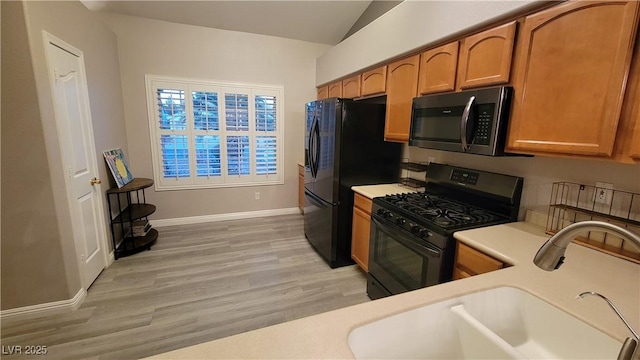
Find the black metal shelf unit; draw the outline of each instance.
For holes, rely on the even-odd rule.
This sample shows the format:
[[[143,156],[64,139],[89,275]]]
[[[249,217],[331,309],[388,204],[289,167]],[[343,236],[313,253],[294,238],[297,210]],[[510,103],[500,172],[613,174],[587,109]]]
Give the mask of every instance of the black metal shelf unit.
[[[150,227],[147,217],[155,212],[156,208],[153,204],[146,204],[145,189],[153,185],[153,180],[144,178],[136,178],[121,188],[115,187],[107,190],[108,210],[111,215],[112,203],[112,197],[116,197],[118,213],[111,217],[110,225],[115,259],[137,253],[143,250],[149,250],[158,238],[158,231]],[[116,234],[119,233],[122,240],[118,247]],[[122,193],[126,199],[126,205],[123,210]],[[134,201],[132,194],[136,194]]]

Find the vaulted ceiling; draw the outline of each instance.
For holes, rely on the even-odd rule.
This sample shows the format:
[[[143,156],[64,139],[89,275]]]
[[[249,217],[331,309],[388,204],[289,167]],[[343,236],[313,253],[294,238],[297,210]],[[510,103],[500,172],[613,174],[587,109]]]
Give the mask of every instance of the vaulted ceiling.
[[[86,0],[82,2],[92,11],[108,12],[192,25],[275,36],[334,45],[402,1],[363,1],[359,0],[343,1],[318,0],[302,1],[241,1],[237,0],[221,1],[120,1]]]

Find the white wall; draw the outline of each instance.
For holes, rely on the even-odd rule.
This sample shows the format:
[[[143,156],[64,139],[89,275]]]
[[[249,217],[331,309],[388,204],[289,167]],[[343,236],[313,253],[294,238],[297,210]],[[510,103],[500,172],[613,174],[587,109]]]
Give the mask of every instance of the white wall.
[[[284,85],[284,130],[284,167],[285,185],[172,191],[147,191],[147,201],[156,205],[157,210],[151,219],[166,219],[272,209],[297,207],[297,161],[304,157],[304,103],[315,99],[315,59],[330,47],[326,45],[274,37],[185,25],[122,15],[104,15],[104,20],[117,34],[129,151],[127,155],[133,176],[153,178],[153,174],[144,75],[151,74],[250,83]],[[255,191],[261,192],[260,200],[254,200]]]
[[[425,46],[468,30],[494,21],[499,18],[540,4],[538,0],[508,1],[415,1],[407,0],[395,7],[318,58],[316,73],[316,84],[320,85]]]
[[[85,64],[99,171],[98,176],[103,179],[110,177],[100,151],[105,148],[122,147],[126,152],[126,138],[115,35],[78,1],[2,1],[2,49],[2,93],[2,170],[2,310],[71,299],[81,287],[80,275],[73,236],[72,217],[66,193],[64,168],[61,157],[48,74],[42,31],[46,31],[83,51]],[[109,187],[109,181],[104,181],[99,191],[103,194]]]

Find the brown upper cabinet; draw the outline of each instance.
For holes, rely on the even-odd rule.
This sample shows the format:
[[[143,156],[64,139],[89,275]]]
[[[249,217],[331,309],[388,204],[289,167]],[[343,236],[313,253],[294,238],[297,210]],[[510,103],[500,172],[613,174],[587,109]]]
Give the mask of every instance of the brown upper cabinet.
[[[416,55],[393,62],[388,65],[387,73],[386,100],[386,115],[384,136],[386,141],[401,142],[408,142],[409,136],[412,101],[417,94],[418,76],[418,71],[420,60],[420,55]]]
[[[317,88],[317,100],[320,100],[328,98],[328,86],[322,86]]]
[[[628,155],[635,160],[640,161],[640,101],[636,100],[640,98],[640,44],[636,44],[636,48],[639,49],[636,53],[636,65],[634,75],[634,97],[629,96],[629,106],[633,106],[630,113],[630,118],[633,119],[633,130],[629,137],[630,138]]]
[[[513,109],[509,127],[507,147],[510,151],[528,153],[551,153],[604,156],[611,156],[617,131],[637,26],[639,2],[586,2],[579,1],[566,3],[526,17],[520,36],[515,71]]]
[[[329,84],[328,89],[328,96],[329,98],[336,97],[342,97],[342,81],[338,81],[333,83]]]
[[[384,94],[386,91],[387,67],[386,65],[375,69],[364,72],[361,75],[361,96],[366,96],[378,94]]]
[[[623,103],[614,146],[613,159],[620,162],[631,163],[635,163],[640,162],[640,100],[640,67],[640,38],[636,39],[635,49],[625,92],[625,98]]]
[[[459,42],[457,41],[423,52],[420,56],[419,83],[419,93],[421,95],[455,90],[455,82],[458,59]]]
[[[501,84],[509,82],[513,49],[517,22],[512,22],[468,37],[463,40],[460,51],[458,81],[460,89],[464,89],[484,86]]]
[[[342,80],[342,97],[347,98],[355,98],[360,97],[361,75],[355,75],[355,76]]]
[[[631,138],[631,142],[630,147],[629,156],[633,158],[633,159],[640,160],[640,115],[636,120],[633,136]]]

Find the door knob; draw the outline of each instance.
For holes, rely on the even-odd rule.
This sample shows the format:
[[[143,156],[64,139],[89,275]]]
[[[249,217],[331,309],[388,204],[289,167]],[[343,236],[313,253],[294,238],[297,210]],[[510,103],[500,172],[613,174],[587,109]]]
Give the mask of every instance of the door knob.
[[[90,181],[91,185],[101,184],[101,180],[95,177]]]

